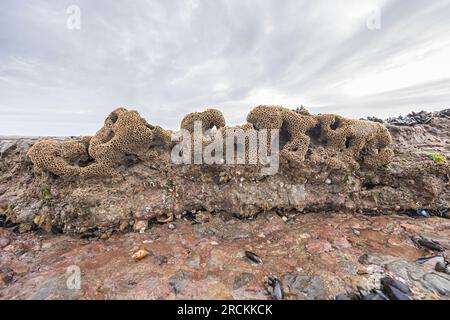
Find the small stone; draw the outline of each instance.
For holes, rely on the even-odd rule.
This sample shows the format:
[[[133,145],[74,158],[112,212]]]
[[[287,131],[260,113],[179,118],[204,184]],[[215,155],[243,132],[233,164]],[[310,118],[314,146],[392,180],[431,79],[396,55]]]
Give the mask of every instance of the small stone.
[[[132,259],[136,261],[139,261],[143,259],[149,255],[149,253],[148,251],[144,249],[140,249],[132,255]]]
[[[435,269],[436,271],[445,273],[446,271],[446,267],[444,262],[443,262],[440,261],[435,264]]]
[[[134,226],[134,230],[135,232],[144,233],[148,227],[148,221],[146,220],[139,220],[135,222]]]
[[[342,237],[343,238],[335,239],[337,240],[333,241],[332,246],[337,249],[345,249],[350,248],[352,247],[350,243],[349,243],[347,239]]]
[[[379,258],[381,257],[373,256],[368,254],[364,254],[359,257],[358,262],[364,265],[380,265],[383,263],[383,259]]]
[[[4,248],[10,244],[11,242],[12,241],[8,238],[0,238],[0,248]]]
[[[173,290],[176,295],[177,295],[182,291],[185,286],[186,281],[189,279],[190,275],[189,273],[183,271],[179,271],[173,275],[169,280],[169,283]]]
[[[258,237],[261,238],[266,238],[265,234],[261,232],[261,233],[258,234]]]
[[[364,268],[362,267],[358,269],[357,272],[358,275],[364,275],[369,274],[369,272],[367,268]]]
[[[200,267],[201,259],[200,255],[197,252],[193,251],[189,254],[189,255],[187,259],[187,264],[190,268],[197,269]]]
[[[309,240],[306,246],[306,249],[308,253],[313,254],[317,254],[325,252],[328,252],[333,250],[331,245],[328,241],[319,239],[312,239],[314,240]]]
[[[303,233],[299,235],[298,238],[301,239],[307,239],[311,238],[311,235],[307,233]]]
[[[177,227],[172,223],[171,222],[168,226],[168,228],[171,230],[173,230]]]
[[[159,256],[155,257],[155,261],[154,259],[155,264],[160,265],[166,264],[168,261],[167,257],[163,256]]]
[[[255,278],[256,277],[252,274],[247,272],[245,272],[235,277],[233,287],[234,290],[236,290],[248,284],[254,280]]]
[[[330,179],[326,179],[325,182],[327,185],[331,185],[332,184],[332,180]]]
[[[107,232],[102,233],[100,237],[100,239],[105,241],[109,239],[111,237],[112,233],[111,231],[107,231]]]
[[[10,284],[13,281],[15,273],[12,269],[2,269],[4,270],[0,270],[0,280],[6,285]]]

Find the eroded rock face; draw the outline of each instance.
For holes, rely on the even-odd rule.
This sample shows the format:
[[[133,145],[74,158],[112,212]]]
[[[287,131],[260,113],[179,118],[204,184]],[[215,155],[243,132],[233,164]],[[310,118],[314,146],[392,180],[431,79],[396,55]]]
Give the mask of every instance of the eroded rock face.
[[[274,211],[290,212],[311,211],[389,212],[422,209],[434,211],[448,209],[450,202],[449,180],[450,170],[448,161],[437,162],[428,158],[430,153],[449,156],[450,144],[449,140],[450,120],[446,118],[433,118],[428,124],[419,124],[414,127],[384,126],[379,123],[357,120],[350,120],[334,115],[311,115],[306,112],[294,112],[282,107],[259,106],[252,111],[244,128],[277,128],[281,130],[280,147],[280,168],[276,175],[261,177],[258,166],[226,165],[174,165],[170,158],[171,147],[170,132],[146,122],[137,112],[120,109],[113,111],[106,120],[104,127],[91,138],[71,139],[12,139],[4,138],[0,140],[0,213],[19,223],[31,227],[38,220],[66,232],[83,233],[94,228],[95,233],[110,230],[132,230],[134,224],[139,223],[139,230],[145,229],[145,221],[168,221],[188,211],[224,212],[243,217],[253,217],[261,212]],[[226,131],[225,123],[216,109],[184,118],[189,120],[206,117],[210,122],[205,129],[216,126],[221,134]],[[185,129],[190,127],[183,121]]]

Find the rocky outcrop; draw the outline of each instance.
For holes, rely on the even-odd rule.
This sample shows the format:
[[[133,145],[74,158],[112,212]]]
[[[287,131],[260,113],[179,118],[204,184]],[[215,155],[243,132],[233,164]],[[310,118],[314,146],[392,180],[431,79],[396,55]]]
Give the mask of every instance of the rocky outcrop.
[[[333,115],[310,115],[306,111],[294,112],[284,108],[261,106],[249,113],[247,128],[280,128],[280,167],[277,175],[261,176],[257,167],[237,165],[174,165],[170,159],[171,142],[170,132],[146,122],[137,112],[119,108],[109,115],[103,128],[91,138],[58,139],[26,138],[0,138],[0,214],[20,224],[23,231],[38,226],[72,233],[83,233],[91,231],[142,229],[153,221],[169,221],[190,211],[227,212],[242,217],[252,217],[263,212],[296,212],[309,211],[388,212],[425,209],[435,213],[446,212],[450,206],[450,168],[447,159],[450,155],[450,120],[444,117],[433,117],[428,123],[409,126],[384,125],[374,122],[347,119]],[[224,120],[213,110],[205,115],[211,122],[205,129],[215,126],[225,133]]]

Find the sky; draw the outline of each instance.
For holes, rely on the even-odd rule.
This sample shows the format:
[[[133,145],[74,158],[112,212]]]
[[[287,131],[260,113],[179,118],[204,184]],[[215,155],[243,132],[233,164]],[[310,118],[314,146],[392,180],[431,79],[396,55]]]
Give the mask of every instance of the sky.
[[[0,0],[0,135],[61,136],[93,135],[102,125],[108,113],[119,106],[137,110],[149,123],[176,130],[185,114],[213,107],[223,110],[229,125],[245,123],[246,114],[258,104],[281,105],[293,108],[303,105],[314,113],[335,113],[354,118],[373,116],[385,118],[422,110],[439,110],[450,107],[450,0],[348,0],[342,1],[320,0],[147,0],[70,0]]]

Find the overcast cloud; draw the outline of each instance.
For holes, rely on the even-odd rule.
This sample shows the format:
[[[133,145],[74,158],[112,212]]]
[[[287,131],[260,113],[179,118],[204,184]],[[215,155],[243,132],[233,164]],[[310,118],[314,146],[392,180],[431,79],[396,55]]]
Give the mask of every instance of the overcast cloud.
[[[243,123],[249,110],[259,104],[278,104],[294,108],[303,105],[315,113],[337,113],[356,118],[370,115],[385,117],[403,114],[413,110],[438,110],[450,106],[450,0],[348,0],[344,1],[256,0],[169,0],[134,0],[130,1],[92,0],[53,1],[37,0],[2,0],[0,6],[0,135],[78,135],[95,133],[111,110],[120,106],[138,110],[150,123],[176,130],[184,114],[214,106],[223,110],[229,124]],[[81,30],[72,30],[65,27],[69,15],[65,12],[70,5],[77,5],[81,10]],[[381,8],[381,29],[369,30],[366,22],[377,8]]]

